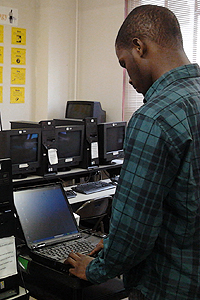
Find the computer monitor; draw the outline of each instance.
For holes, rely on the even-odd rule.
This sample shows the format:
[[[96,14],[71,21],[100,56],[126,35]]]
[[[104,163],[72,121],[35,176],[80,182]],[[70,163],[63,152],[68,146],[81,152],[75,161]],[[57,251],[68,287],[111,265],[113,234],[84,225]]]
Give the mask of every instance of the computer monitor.
[[[88,117],[97,118],[97,123],[101,123],[106,122],[106,113],[101,107],[101,103],[97,101],[77,101],[73,100],[75,101],[67,101],[66,111],[65,118],[78,119],[84,119]]]
[[[79,164],[82,160],[83,152],[84,130],[84,125],[68,125],[66,126],[56,126],[55,129],[55,136],[57,151],[58,159],[57,170],[60,171],[65,171],[71,169],[71,167],[78,166]]]
[[[30,121],[25,121],[21,120],[23,121],[10,121],[11,125],[11,129],[33,128],[40,128],[41,130],[41,163],[40,167],[37,171],[37,175],[46,176],[54,174],[57,172],[57,165],[56,161],[57,161],[55,152],[53,151],[56,149],[55,132],[54,134],[55,125],[54,120],[42,120],[38,122]]]
[[[124,153],[123,146],[126,128],[126,122],[114,122],[104,123],[98,124],[98,138],[99,156],[99,160],[100,164],[107,164],[112,162],[112,160],[124,157]]]
[[[21,176],[25,174],[29,174],[34,173],[40,165],[41,153],[41,128],[29,128],[27,129],[17,129],[5,130],[0,132],[1,146],[0,152],[1,157],[10,157],[12,164],[12,172],[14,178],[16,175]]]

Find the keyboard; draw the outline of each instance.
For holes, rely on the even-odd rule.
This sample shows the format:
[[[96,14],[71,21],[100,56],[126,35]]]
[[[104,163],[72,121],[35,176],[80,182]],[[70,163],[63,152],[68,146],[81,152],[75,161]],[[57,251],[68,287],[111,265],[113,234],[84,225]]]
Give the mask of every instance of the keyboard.
[[[69,199],[73,198],[77,196],[76,192],[71,189],[67,190],[65,190],[65,193],[68,199]]]
[[[80,184],[75,187],[71,188],[75,191],[84,194],[89,194],[102,191],[113,188],[115,187],[112,182],[98,181],[94,182],[92,182],[84,183]]]
[[[55,260],[60,260],[68,257],[69,253],[73,251],[74,253],[78,252],[84,254],[89,254],[94,248],[94,247],[91,243],[84,239],[80,239],[79,241],[64,242],[61,244],[57,244],[53,246],[43,247],[38,249],[33,252],[37,253],[36,252],[43,256],[48,257]]]

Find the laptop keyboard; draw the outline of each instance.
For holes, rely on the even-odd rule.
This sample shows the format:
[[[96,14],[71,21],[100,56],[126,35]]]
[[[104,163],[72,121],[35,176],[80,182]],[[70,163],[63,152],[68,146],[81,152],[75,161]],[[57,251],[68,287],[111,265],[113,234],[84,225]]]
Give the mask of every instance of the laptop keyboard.
[[[40,253],[38,254],[43,255],[46,257],[53,258],[51,259],[57,260],[61,260],[68,257],[69,253],[73,251],[74,253],[78,252],[83,254],[87,254],[91,252],[94,247],[92,244],[83,238],[84,239],[76,240],[75,242],[73,241],[63,242],[62,244],[58,244],[49,246],[35,250],[35,252]]]

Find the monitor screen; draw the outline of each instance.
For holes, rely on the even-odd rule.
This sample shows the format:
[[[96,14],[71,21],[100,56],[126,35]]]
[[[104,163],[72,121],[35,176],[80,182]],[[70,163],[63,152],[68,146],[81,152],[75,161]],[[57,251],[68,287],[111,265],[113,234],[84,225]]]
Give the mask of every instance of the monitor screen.
[[[75,101],[67,101],[66,111],[65,118],[78,119],[92,118],[96,118],[98,123],[106,122],[106,112],[102,109],[101,104],[100,102],[96,101],[77,101],[73,100]]]
[[[10,152],[13,165],[14,164],[20,164],[30,162],[34,162],[38,160],[38,141],[39,137],[38,133],[32,133],[28,134],[24,133],[26,134],[15,135],[11,135],[10,138]]]
[[[78,102],[75,101],[73,102],[68,103],[66,115],[66,118],[85,119],[83,118],[89,117],[93,117],[93,108],[92,103]]]
[[[125,132],[125,128],[124,126],[121,126],[117,127],[108,127],[106,131],[106,143],[107,147],[106,148],[106,152],[110,152],[114,151],[123,150],[123,145]]]
[[[0,151],[2,156],[11,158],[12,166],[12,174],[14,175],[19,174],[17,175],[31,173],[35,173],[40,166],[41,156],[41,128],[25,128],[23,129],[16,129],[6,130],[1,132],[1,139],[3,139],[3,143],[1,142],[2,147]]]
[[[29,246],[31,246],[45,241],[47,243],[58,241],[65,237],[69,237],[73,235],[78,233],[77,227],[72,215],[70,206],[69,206],[63,193],[63,188],[58,184],[53,185],[43,185],[14,191],[14,202],[23,230],[27,242]]]
[[[58,152],[58,157],[61,158],[67,158],[75,156],[80,156],[81,154],[81,149],[80,145],[81,141],[81,131],[79,130],[77,131],[64,131],[58,132],[57,148]]]
[[[80,161],[82,160],[83,150],[84,129],[84,125],[69,125],[69,126],[62,127],[64,126],[59,126],[55,127],[55,136],[57,148],[58,160],[58,166],[57,164],[58,171],[64,171],[68,169],[72,166],[76,166],[79,165]]]
[[[126,126],[126,122],[111,122],[107,123],[104,123],[98,124],[98,136],[99,154],[99,158],[100,164],[105,164],[110,163],[115,159],[123,158],[124,155],[123,146],[125,136]]]

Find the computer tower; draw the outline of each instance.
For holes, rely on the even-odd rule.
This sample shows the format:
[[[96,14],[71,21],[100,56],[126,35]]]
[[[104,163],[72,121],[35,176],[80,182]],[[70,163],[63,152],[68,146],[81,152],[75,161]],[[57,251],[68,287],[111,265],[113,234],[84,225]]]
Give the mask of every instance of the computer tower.
[[[12,180],[12,167],[11,160],[10,158],[6,158],[4,159],[0,159],[0,238],[7,237],[14,235],[15,235],[16,231],[16,219],[14,213],[13,189]]]
[[[11,159],[9,158],[3,158],[5,159],[0,159],[0,211],[3,211],[12,207],[13,203],[13,199],[12,182],[12,168]]]
[[[92,118],[88,117],[84,119],[85,127],[84,150],[83,148],[83,159],[81,163],[80,162],[80,167],[85,168],[94,168],[94,167],[99,165],[98,143],[98,135],[97,124],[97,120],[96,118]]]
[[[57,154],[56,149],[57,149],[56,145],[55,132],[55,125],[53,120],[45,120],[38,123],[40,124],[42,131],[42,154],[41,167],[38,169],[37,174],[42,176],[49,175],[57,173]]]
[[[0,269],[3,268],[3,271],[7,266],[3,264],[9,259],[8,255],[4,248],[5,239],[12,243],[13,240],[16,233],[16,220],[14,212],[13,196],[12,175],[12,166],[10,157],[4,159],[0,159],[0,243],[1,247],[0,252],[1,256],[0,265]],[[8,272],[7,276],[3,276],[4,273],[0,271],[0,299],[6,299],[12,296],[18,295],[19,291],[19,276],[17,272],[13,273],[14,274]],[[12,261],[9,266],[12,267]],[[15,243],[14,246],[15,249]]]
[[[42,176],[49,175],[57,173],[57,168],[56,164],[57,160],[56,153],[56,146],[55,131],[55,127],[54,120],[43,120],[39,122],[25,121],[11,121],[11,129],[32,128],[37,127],[41,128],[42,132],[42,139],[41,144],[42,142],[41,157],[41,163],[40,167],[36,172],[37,174]]]

